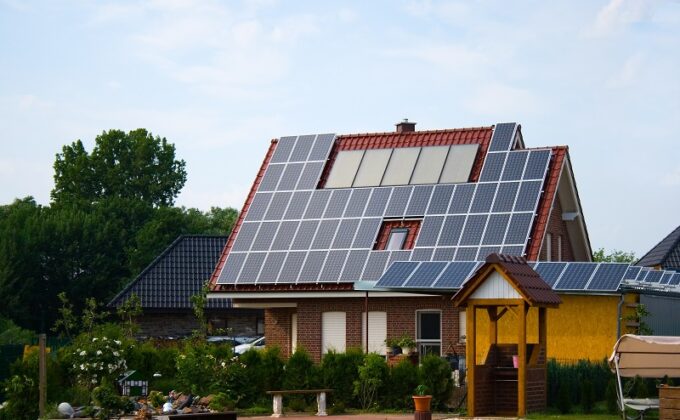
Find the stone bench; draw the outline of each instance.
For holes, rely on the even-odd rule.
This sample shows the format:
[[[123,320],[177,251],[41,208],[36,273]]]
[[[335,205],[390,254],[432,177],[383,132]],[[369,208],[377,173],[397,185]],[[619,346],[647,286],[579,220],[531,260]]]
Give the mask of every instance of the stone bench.
[[[332,389],[313,389],[309,390],[286,390],[266,391],[266,393],[273,396],[273,413],[271,417],[283,417],[283,395],[302,394],[316,394],[317,406],[318,412],[317,410],[316,416],[327,416],[326,409],[326,394],[332,392]]]

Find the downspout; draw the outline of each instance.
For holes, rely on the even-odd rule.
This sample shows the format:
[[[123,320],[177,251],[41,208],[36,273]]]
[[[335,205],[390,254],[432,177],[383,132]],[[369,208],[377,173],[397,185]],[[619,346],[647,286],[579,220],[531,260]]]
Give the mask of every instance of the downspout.
[[[621,337],[621,330],[622,312],[622,308],[625,301],[625,294],[623,293],[622,292],[620,300],[617,306],[617,336],[616,334],[617,340]]]
[[[365,353],[368,354],[369,352],[369,342],[368,338],[369,334],[368,329],[369,321],[368,300],[368,291],[366,291],[365,294],[364,310],[366,315],[365,316],[365,344],[366,342]]]

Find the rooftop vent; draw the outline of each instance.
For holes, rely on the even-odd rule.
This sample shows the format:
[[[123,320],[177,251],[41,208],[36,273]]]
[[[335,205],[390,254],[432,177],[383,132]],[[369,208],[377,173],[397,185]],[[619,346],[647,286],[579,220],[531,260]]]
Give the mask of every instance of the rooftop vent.
[[[401,122],[396,124],[396,132],[399,133],[410,132],[414,132],[415,130],[416,122],[409,122],[407,118],[406,118]]]

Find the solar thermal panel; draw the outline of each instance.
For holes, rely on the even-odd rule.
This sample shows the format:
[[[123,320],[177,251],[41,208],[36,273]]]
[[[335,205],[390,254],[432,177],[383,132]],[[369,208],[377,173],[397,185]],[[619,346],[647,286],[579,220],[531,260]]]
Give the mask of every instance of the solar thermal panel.
[[[283,163],[287,162],[295,144],[297,137],[293,136],[294,137],[282,137],[278,140],[277,145],[271,160],[271,163]]]
[[[567,263],[561,262],[539,262],[534,269],[541,277],[546,283],[552,287],[556,284],[567,265]]]
[[[439,278],[433,286],[434,288],[443,289],[455,289],[460,288],[465,281],[470,277],[481,263],[467,261],[469,262],[450,262],[439,277]]]
[[[364,271],[361,277],[362,280],[369,281],[377,281],[383,273],[386,266],[387,260],[389,257],[389,251],[372,251],[369,255]]]
[[[505,181],[513,181],[522,179],[522,177],[529,152],[524,150],[520,151],[514,151],[509,153],[507,157],[501,180]]]
[[[583,290],[588,283],[596,267],[596,264],[588,263],[580,263],[577,262],[573,263],[569,263],[567,266],[558,282],[554,288],[560,290]]]
[[[334,282],[338,281],[343,267],[348,254],[347,250],[335,250],[329,252],[325,263],[319,277],[319,282],[323,283]]]
[[[228,256],[221,273],[218,279],[218,284],[235,284],[242,267],[247,255],[246,253],[236,253],[232,252]]]
[[[492,212],[511,212],[513,208],[519,187],[519,182],[505,182],[499,184],[495,199],[493,205]]]
[[[451,201],[448,213],[451,214],[467,214],[470,206],[475,189],[476,185],[474,184],[460,184],[456,186],[455,192],[451,200]]]
[[[316,283],[319,277],[323,264],[329,251],[310,251],[307,256],[299,277],[298,279],[298,283]]]
[[[243,284],[256,283],[258,278],[259,273],[262,268],[266,255],[266,253],[262,252],[250,252],[248,256],[239,275],[238,280],[238,284]]]
[[[309,201],[313,191],[297,191],[293,193],[293,194],[285,213],[284,219],[300,219],[302,218]]]
[[[267,209],[271,199],[273,195],[272,193],[256,193],[251,204],[248,209],[245,219],[247,221],[258,221],[262,219]]]
[[[408,186],[404,187],[395,187],[391,195],[390,200],[385,212],[385,217],[392,217],[403,216],[405,212],[407,204],[411,195],[413,187]]]
[[[440,246],[454,246],[458,245],[466,217],[465,215],[454,215],[450,216],[447,216],[444,222],[440,236],[437,245]]]
[[[412,274],[403,286],[407,288],[431,287],[448,264],[447,262],[427,262],[425,263],[421,263],[418,267]]]
[[[325,218],[340,218],[343,214],[351,193],[351,190],[347,189],[335,189],[332,194],[324,215]]]
[[[340,223],[339,227],[331,248],[338,249],[350,248],[357,231],[359,225],[360,219],[343,219]]]
[[[335,134],[319,134],[316,138],[310,154],[308,158],[310,161],[321,160],[325,161],[329,154],[331,148],[335,139]]]
[[[264,217],[264,220],[281,220],[287,208],[293,192],[288,191],[286,192],[279,192],[275,193]]]
[[[365,213],[365,217],[382,217],[385,211],[386,206],[392,190],[392,188],[374,188],[367,206]]]
[[[367,260],[369,252],[368,250],[351,250],[345,263],[342,273],[340,277],[340,281],[356,281],[360,280],[361,274],[363,270]]]
[[[479,180],[480,182],[499,181],[501,177],[502,170],[508,153],[488,153],[485,160]]]
[[[490,211],[491,207],[498,185],[497,183],[485,183],[481,184],[478,184],[473,200],[470,210],[470,213],[486,213]]]
[[[622,263],[600,263],[590,282],[587,286],[587,290],[616,291],[630,265]]]
[[[453,195],[455,187],[454,185],[438,185],[434,187],[434,191],[431,200],[427,209],[427,214],[443,214],[447,212],[450,200]]]
[[[320,222],[317,220],[303,220],[300,224],[295,237],[291,245],[291,249],[296,250],[306,250],[310,248],[311,244],[316,232],[318,226]]]
[[[516,123],[500,123],[495,126],[492,137],[490,146],[489,147],[489,151],[493,152],[498,151],[505,151],[510,150],[513,144],[514,135],[515,131]]]
[[[444,216],[429,216],[424,218],[419,234],[417,239],[416,246],[421,247],[436,246],[438,238],[444,218]]]
[[[525,180],[539,179],[541,180],[545,179],[545,175],[551,155],[551,150],[531,150],[524,173],[523,178]]]
[[[314,189],[316,188],[322,173],[324,162],[306,162],[305,165],[296,188],[297,190]]]
[[[287,256],[278,278],[277,284],[287,284],[296,283],[298,277],[306,256],[306,252],[302,251],[288,252]]]
[[[405,283],[405,282],[417,267],[419,263],[417,262],[395,262],[387,269],[376,284],[376,288],[389,287],[399,287]]]
[[[405,216],[422,216],[424,215],[430,199],[433,189],[433,185],[420,185],[414,187],[406,212],[405,211]]]
[[[478,215],[476,214],[468,215],[461,239],[459,244],[462,246],[469,245],[479,245],[489,216],[485,214]]]
[[[347,206],[345,210],[344,217],[361,217],[363,214],[371,193],[371,189],[353,189]]]
[[[372,248],[376,239],[379,228],[383,220],[379,218],[367,218],[361,220],[359,228],[353,244],[353,248]]]
[[[321,218],[324,212],[329,200],[332,190],[315,190],[311,198],[305,213],[304,218],[309,219]]]
[[[286,252],[269,252],[263,266],[258,278],[257,281],[258,284],[262,284],[267,283],[271,284],[276,283],[277,278],[285,260],[286,256]]]
[[[299,136],[294,148],[289,159],[290,162],[294,162],[307,161],[307,156],[308,157],[315,139],[317,137],[314,135],[302,135],[304,136]]]
[[[248,251],[250,248],[259,227],[259,223],[255,222],[244,222],[237,233],[236,239],[232,248],[232,251]]]
[[[284,170],[279,183],[276,189],[280,191],[283,190],[293,190],[295,189],[303,169],[305,163],[293,163],[286,165]]]
[[[258,188],[258,191],[274,191],[278,184],[286,164],[270,164],[267,168]]]

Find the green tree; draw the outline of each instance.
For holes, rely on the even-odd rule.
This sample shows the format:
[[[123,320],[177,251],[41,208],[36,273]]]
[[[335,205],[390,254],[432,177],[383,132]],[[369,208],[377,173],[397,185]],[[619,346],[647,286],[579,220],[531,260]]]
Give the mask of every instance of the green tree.
[[[626,263],[630,263],[635,262],[636,258],[633,252],[627,252],[619,250],[615,250],[608,252],[603,248],[599,248],[598,250],[593,253],[593,262],[611,262]]]

